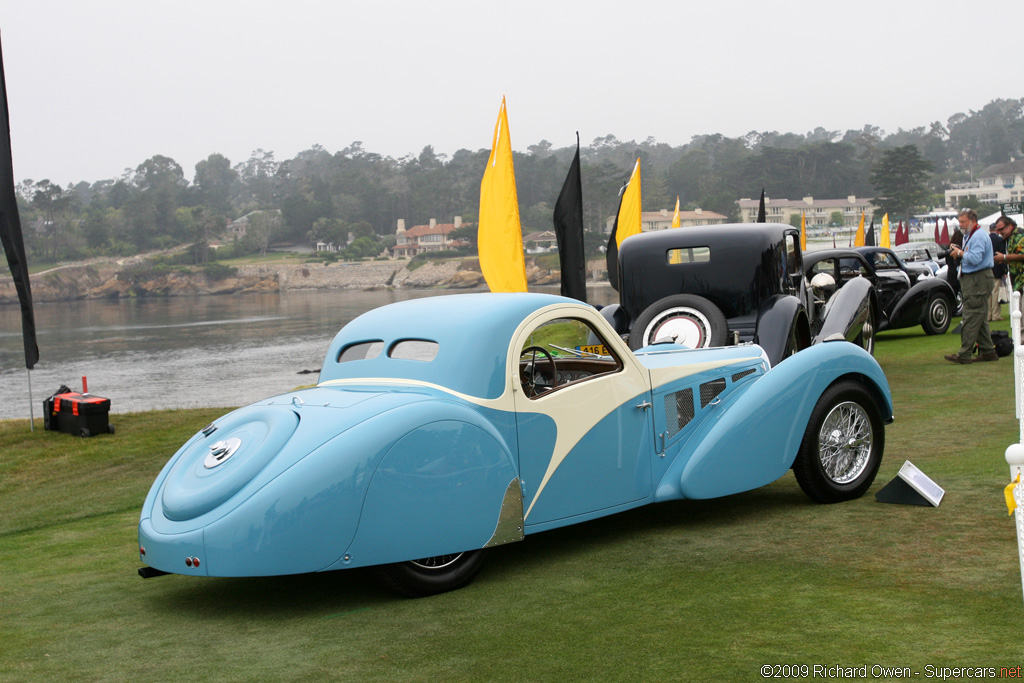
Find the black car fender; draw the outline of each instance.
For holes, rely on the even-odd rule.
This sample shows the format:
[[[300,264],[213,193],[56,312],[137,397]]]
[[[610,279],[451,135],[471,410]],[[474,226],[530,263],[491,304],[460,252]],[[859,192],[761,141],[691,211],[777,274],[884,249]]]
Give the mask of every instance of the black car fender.
[[[955,293],[948,283],[939,278],[929,278],[919,282],[911,287],[897,303],[888,317],[888,327],[895,328],[909,327],[921,323],[926,315],[928,304],[935,295],[943,295],[950,304],[951,309],[955,309]]]
[[[618,334],[624,335],[629,333],[631,321],[627,313],[619,304],[612,304],[603,306],[599,309],[599,313],[612,327]]]
[[[769,298],[762,303],[758,311],[754,342],[764,348],[772,365],[776,365],[793,352],[806,348],[811,344],[810,329],[806,310],[803,304],[796,296],[779,294]]]
[[[877,295],[870,280],[861,276],[851,280],[833,294],[828,301],[823,312],[821,327],[813,343],[818,343],[826,340],[835,335],[839,335],[848,341],[855,342],[862,332],[864,324],[870,321],[872,305],[878,311]]]

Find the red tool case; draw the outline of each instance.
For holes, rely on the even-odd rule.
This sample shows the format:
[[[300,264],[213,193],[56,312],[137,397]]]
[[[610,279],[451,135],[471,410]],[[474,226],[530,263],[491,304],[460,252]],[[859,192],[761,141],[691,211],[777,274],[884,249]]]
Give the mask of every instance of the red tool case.
[[[113,433],[115,429],[109,422],[110,399],[98,396],[73,392],[54,394],[44,401],[44,428],[50,430],[86,437],[98,434]]]

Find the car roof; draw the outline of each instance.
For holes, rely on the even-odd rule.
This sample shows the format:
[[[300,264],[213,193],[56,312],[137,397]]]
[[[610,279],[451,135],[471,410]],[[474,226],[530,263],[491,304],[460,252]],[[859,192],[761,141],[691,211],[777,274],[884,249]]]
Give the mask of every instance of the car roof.
[[[688,227],[647,232],[629,237],[623,241],[618,253],[621,307],[634,319],[648,306],[667,296],[684,293],[703,296],[719,307],[727,319],[741,317],[757,310],[763,301],[781,291],[783,278],[787,267],[787,254],[784,244],[788,234],[795,237],[799,230],[791,226],[774,223],[748,223]],[[700,262],[671,263],[665,258],[671,249],[708,248],[708,259]]]
[[[497,398],[504,391],[506,358],[512,335],[523,320],[540,309],[556,304],[593,311],[592,307],[570,298],[538,293],[476,293],[419,298],[387,305],[364,313],[343,327],[334,338],[327,352],[319,382],[341,379],[376,378],[421,381],[449,388],[460,393],[483,398]],[[388,353],[395,343],[403,340],[423,340],[437,343],[437,355],[429,362],[389,358]],[[384,350],[375,358],[338,363],[340,352],[351,345],[372,341],[382,341]]]

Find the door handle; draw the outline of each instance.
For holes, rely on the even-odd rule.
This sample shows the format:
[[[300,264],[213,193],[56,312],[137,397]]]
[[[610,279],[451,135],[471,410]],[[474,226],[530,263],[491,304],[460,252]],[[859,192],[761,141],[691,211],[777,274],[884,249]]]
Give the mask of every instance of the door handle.
[[[644,401],[643,403],[636,405],[636,408],[646,410],[652,407],[652,405],[649,401]]]

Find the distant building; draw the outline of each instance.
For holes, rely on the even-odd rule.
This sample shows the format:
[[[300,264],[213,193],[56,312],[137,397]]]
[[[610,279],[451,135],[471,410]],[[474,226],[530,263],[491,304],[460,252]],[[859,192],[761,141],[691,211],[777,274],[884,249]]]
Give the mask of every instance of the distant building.
[[[1024,201],[1024,160],[1016,160],[1008,163],[992,165],[980,172],[976,181],[957,183],[945,191],[946,206],[955,207],[963,206],[969,196],[974,195],[983,203],[996,205],[1006,203]]]
[[[858,226],[863,211],[866,223],[870,222],[874,216],[875,207],[871,198],[861,198],[851,195],[844,199],[818,199],[808,196],[800,200],[776,199],[766,197],[766,222],[790,224],[793,216],[800,217],[803,213],[807,227],[827,227],[831,221],[832,213],[839,212],[843,217],[843,226]],[[738,201],[742,222],[756,222],[760,203],[759,199],[744,198]]]
[[[687,227],[722,224],[727,223],[727,217],[716,212],[698,209],[680,212],[680,227]],[[673,210],[663,209],[659,211],[646,211],[641,213],[641,228],[642,232],[656,231],[671,228],[674,212]],[[610,233],[617,216],[612,215],[606,219],[605,233]]]
[[[422,252],[436,251],[464,246],[468,246],[467,242],[454,239],[449,236],[451,232],[463,226],[461,216],[455,216],[452,224],[438,224],[434,218],[430,219],[429,225],[418,225],[406,230],[404,219],[398,219],[396,233],[396,244],[392,251],[393,255],[397,258],[410,258]]]
[[[277,209],[270,210],[255,210],[237,219],[228,221],[226,225],[226,232],[229,237],[240,239],[246,236],[249,227],[250,218],[255,215],[267,212],[273,213],[277,217],[281,216],[281,211]]]
[[[531,233],[523,237],[523,243],[527,253],[543,253],[552,251],[557,249],[557,237],[554,231],[548,230]],[[535,244],[532,248],[528,245],[531,243]]]

